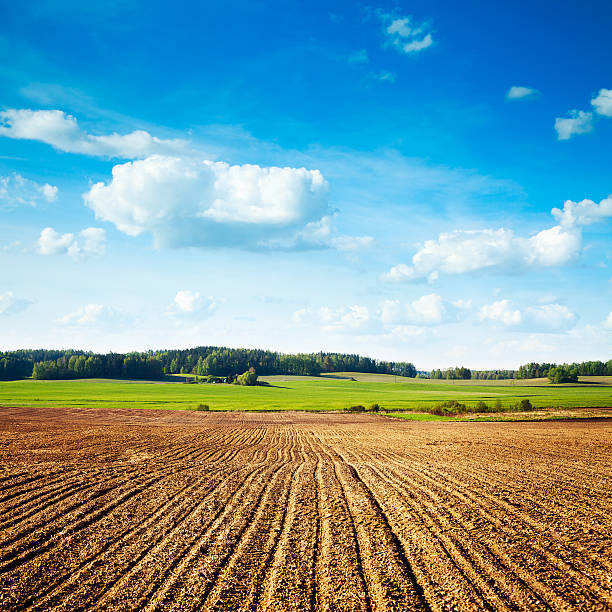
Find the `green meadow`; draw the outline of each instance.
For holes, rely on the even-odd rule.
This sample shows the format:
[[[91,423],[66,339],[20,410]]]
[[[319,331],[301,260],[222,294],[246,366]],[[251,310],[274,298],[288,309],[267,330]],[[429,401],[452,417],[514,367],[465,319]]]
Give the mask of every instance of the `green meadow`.
[[[551,385],[544,379],[525,381],[448,381],[413,379],[375,374],[337,373],[318,377],[272,376],[259,378],[267,385],[251,387],[221,384],[185,384],[179,376],[160,382],[92,379],[64,381],[22,380],[0,383],[0,406],[50,406],[116,408],[145,408],[179,410],[195,410],[199,404],[208,404],[211,410],[240,410],[263,411],[296,410],[318,411],[339,410],[357,404],[368,406],[375,403],[389,410],[426,411],[442,401],[457,400],[471,407],[481,400],[492,406],[500,401],[502,409],[510,406],[525,398],[529,399],[535,408],[612,407],[612,377],[590,378],[573,385]]]

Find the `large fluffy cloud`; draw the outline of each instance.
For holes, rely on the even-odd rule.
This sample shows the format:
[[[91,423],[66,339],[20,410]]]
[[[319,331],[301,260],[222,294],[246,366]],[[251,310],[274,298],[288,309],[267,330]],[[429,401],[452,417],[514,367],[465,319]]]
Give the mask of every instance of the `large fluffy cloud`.
[[[120,231],[132,236],[151,232],[157,245],[178,246],[224,246],[248,249],[285,248],[353,248],[355,239],[334,234],[327,200],[328,184],[319,171],[302,168],[261,167],[256,165],[232,165],[222,162],[155,155],[142,160],[116,165],[112,171],[112,180],[108,183],[96,183],[83,197],[98,219],[113,223]]]
[[[424,279],[435,280],[440,273],[451,275],[462,274],[481,270],[512,271],[531,266],[555,266],[569,262],[580,251],[581,239],[579,230],[565,229],[560,226],[541,231],[529,238],[519,237],[510,229],[458,230],[440,234],[437,240],[427,240],[412,258],[412,265],[400,264],[393,266],[382,278],[391,281],[414,281]]]
[[[185,141],[176,139],[165,140],[152,136],[147,131],[137,130],[124,135],[116,133],[97,135],[89,134],[80,128],[76,118],[59,110],[8,109],[0,112],[0,136],[16,139],[34,140],[46,143],[61,151],[111,158],[139,158],[155,153],[170,153],[185,149]]]
[[[76,260],[84,259],[89,256],[100,256],[104,254],[106,245],[106,233],[104,229],[91,227],[83,230],[76,236],[71,233],[59,234],[54,228],[48,227],[43,229],[37,243],[39,253],[43,255],[55,255],[66,254]]]
[[[416,281],[426,278],[433,281],[441,274],[454,275],[483,270],[503,272],[516,272],[531,267],[547,267],[558,266],[568,263],[580,253],[582,246],[581,227],[612,218],[612,195],[598,203],[586,199],[580,202],[565,201],[563,209],[553,208],[551,212],[558,222],[555,226],[540,231],[529,237],[518,236],[510,229],[457,230],[440,234],[436,240],[427,240],[419,250],[413,255],[411,265],[401,263],[392,267],[382,278],[389,281]]]
[[[25,178],[16,172],[8,176],[0,176],[0,206],[15,207],[15,206],[24,205],[34,206],[41,201],[52,202],[56,200],[58,192],[58,188],[47,183],[41,184]]]

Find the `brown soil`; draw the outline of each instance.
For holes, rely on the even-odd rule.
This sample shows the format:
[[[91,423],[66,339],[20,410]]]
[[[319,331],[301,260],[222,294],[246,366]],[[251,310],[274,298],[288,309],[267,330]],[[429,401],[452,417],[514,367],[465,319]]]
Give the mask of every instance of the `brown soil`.
[[[0,408],[0,610],[347,610],[612,610],[612,422],[430,423],[404,422],[368,415],[288,413],[195,413],[155,411]]]

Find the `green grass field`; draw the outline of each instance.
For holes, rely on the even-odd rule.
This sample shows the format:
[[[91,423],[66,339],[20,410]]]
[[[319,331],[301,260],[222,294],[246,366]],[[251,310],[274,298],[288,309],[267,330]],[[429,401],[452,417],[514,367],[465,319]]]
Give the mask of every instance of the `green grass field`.
[[[339,410],[354,404],[369,405],[376,402],[386,409],[424,411],[442,401],[455,399],[470,406],[481,400],[493,405],[499,398],[503,407],[507,407],[527,397],[536,408],[547,407],[612,407],[612,377],[592,378],[586,384],[572,385],[550,385],[544,380],[522,381],[514,383],[510,381],[437,381],[405,378],[374,374],[336,373],[319,377],[302,377],[280,376],[261,377],[269,386],[246,387],[221,384],[181,384],[179,377],[162,382],[107,380],[40,381],[30,380],[0,382],[0,406],[52,406],[118,408],[195,409],[200,403],[209,405],[212,410],[305,410],[314,411]]]

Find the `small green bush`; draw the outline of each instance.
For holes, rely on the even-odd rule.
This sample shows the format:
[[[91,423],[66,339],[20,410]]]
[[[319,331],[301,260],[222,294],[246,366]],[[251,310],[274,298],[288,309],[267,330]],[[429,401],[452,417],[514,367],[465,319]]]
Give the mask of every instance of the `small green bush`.
[[[367,409],[371,412],[379,412],[381,409],[380,405],[378,403],[374,403],[370,405],[371,406]]]
[[[361,412],[365,412],[366,410],[365,406],[361,405],[353,405],[346,408],[344,409],[348,412],[356,413]]]
[[[197,408],[196,407],[196,411],[209,411],[210,409],[209,405],[207,404],[199,404]]]
[[[529,399],[522,399],[517,405],[518,410],[521,411],[530,411],[534,408]]]
[[[468,409],[466,405],[461,403],[456,400],[450,400],[436,405],[430,410],[430,413],[435,414],[439,416],[451,416],[468,412]]]
[[[489,406],[483,401],[481,399],[476,405],[476,411],[479,412],[489,412],[490,410]]]

